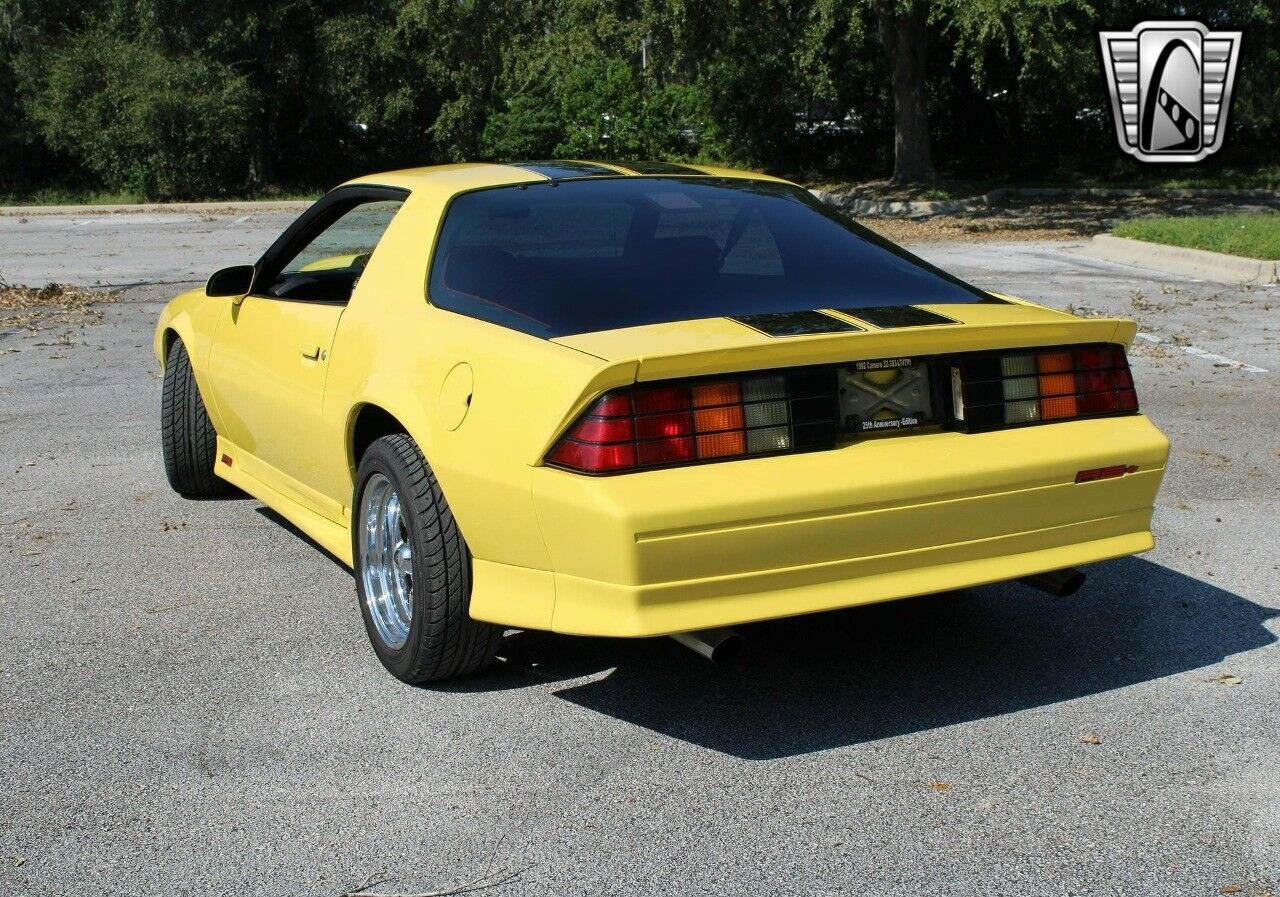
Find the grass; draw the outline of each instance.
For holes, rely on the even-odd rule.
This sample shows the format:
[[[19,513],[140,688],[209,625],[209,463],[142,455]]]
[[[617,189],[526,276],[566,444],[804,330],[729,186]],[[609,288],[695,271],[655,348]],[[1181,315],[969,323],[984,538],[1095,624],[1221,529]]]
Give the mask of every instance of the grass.
[[[1120,223],[1113,230],[1114,235],[1169,245],[1201,249],[1251,258],[1280,260],[1280,213],[1261,213],[1198,217],[1139,219]]]

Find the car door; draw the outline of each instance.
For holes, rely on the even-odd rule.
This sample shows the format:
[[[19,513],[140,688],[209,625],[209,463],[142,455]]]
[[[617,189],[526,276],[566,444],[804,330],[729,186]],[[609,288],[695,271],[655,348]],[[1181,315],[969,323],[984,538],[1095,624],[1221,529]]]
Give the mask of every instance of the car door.
[[[218,402],[223,438],[234,444],[234,464],[288,498],[336,521],[342,521],[340,505],[323,496],[317,487],[321,476],[322,403],[335,332],[364,267],[405,196],[404,192],[376,187],[352,187],[332,191],[292,225],[258,262],[251,292],[237,303],[229,303],[215,330],[208,368]]]

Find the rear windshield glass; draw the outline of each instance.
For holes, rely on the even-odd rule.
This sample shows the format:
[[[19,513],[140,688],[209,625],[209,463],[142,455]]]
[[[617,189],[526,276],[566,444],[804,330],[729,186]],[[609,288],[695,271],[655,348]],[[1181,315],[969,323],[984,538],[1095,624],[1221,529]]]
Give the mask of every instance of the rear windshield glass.
[[[429,277],[429,297],[436,306],[539,336],[551,337],[662,322],[819,309],[985,301],[988,295],[935,268],[831,210],[799,188],[767,182],[729,179],[644,177],[591,179],[487,189],[457,196],[447,211]]]

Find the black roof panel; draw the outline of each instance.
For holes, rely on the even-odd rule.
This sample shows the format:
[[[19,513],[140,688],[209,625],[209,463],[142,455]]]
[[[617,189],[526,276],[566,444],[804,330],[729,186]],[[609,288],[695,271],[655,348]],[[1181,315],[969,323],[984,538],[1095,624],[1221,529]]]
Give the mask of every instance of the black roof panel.
[[[592,163],[567,160],[550,160],[546,161],[513,162],[507,164],[528,170],[556,180],[562,179],[601,176],[617,176],[621,173],[617,170]]]
[[[701,175],[705,173],[694,168],[681,164],[658,161],[628,161],[615,163],[620,167],[637,174],[646,175]]]

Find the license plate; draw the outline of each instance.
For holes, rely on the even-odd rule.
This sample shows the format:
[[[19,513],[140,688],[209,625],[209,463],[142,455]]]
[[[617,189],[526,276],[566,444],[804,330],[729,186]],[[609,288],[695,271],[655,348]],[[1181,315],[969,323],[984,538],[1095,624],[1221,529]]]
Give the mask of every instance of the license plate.
[[[856,362],[841,367],[838,372],[839,397],[843,430],[853,433],[876,433],[916,427],[934,422],[934,414],[929,363],[909,358],[891,358]]]

